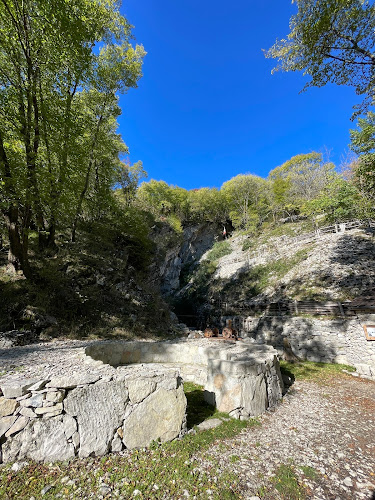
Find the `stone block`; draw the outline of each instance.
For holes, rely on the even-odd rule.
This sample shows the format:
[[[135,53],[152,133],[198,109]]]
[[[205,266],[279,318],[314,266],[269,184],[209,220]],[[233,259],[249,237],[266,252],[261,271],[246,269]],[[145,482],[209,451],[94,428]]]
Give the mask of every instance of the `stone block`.
[[[4,397],[0,397],[0,417],[3,417],[8,416],[13,414],[16,409],[19,405],[19,402],[14,399],[8,399]]]
[[[185,419],[186,407],[186,398],[181,385],[177,390],[171,391],[162,388],[153,393],[138,406],[134,410],[124,422],[123,433],[123,441],[127,449],[146,447],[150,445],[152,441],[158,441],[165,442],[174,439],[180,434],[183,423]]]
[[[77,418],[80,437],[80,444],[79,457],[86,457],[92,454],[99,456],[104,454],[108,451],[116,429],[122,424],[126,407],[128,403],[128,393],[124,381],[112,381],[108,383],[104,383],[100,382],[70,391],[64,401],[64,408],[66,413]]]

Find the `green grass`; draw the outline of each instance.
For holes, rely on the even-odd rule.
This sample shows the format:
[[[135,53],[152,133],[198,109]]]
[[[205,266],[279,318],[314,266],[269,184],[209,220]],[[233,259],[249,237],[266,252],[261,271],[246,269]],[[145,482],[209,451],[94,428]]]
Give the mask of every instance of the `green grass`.
[[[215,261],[222,257],[231,253],[232,251],[229,242],[224,240],[225,241],[220,241],[215,243],[212,248],[207,257],[209,261]]]
[[[278,468],[274,477],[272,481],[276,490],[278,491],[282,499],[289,500],[301,500],[306,498],[306,493],[304,489],[300,484],[297,476],[292,465],[281,464]]]
[[[280,361],[281,371],[287,375],[292,377],[292,379],[320,382],[324,382],[334,377],[342,375],[346,375],[342,370],[346,370],[350,372],[354,372],[355,368],[351,366],[343,364],[328,363],[304,361],[293,363],[285,361]]]
[[[312,480],[316,480],[319,476],[319,474],[313,467],[309,466],[300,466],[299,468],[301,469],[304,474],[305,477]]]
[[[97,499],[100,494],[100,486],[104,484],[110,487],[114,497],[132,498],[135,489],[142,493],[136,497],[145,499],[172,498],[183,498],[185,490],[191,496],[206,498],[210,495],[216,500],[241,498],[236,475],[232,473],[219,471],[214,464],[208,469],[204,471],[199,468],[199,463],[196,457],[204,453],[213,444],[234,437],[245,428],[260,424],[255,420],[244,421],[229,419],[216,428],[187,435],[182,439],[160,445],[155,443],[148,449],[134,450],[121,456],[113,454],[100,458],[75,459],[70,463],[43,464],[31,462],[23,469],[16,473],[12,471],[10,464],[0,468],[0,498],[5,499],[34,497],[38,500],[42,498],[41,491],[47,485],[53,486],[42,499],[62,498],[71,499],[92,497]],[[197,391],[202,392],[198,385],[187,383],[185,388],[190,406],[195,403],[195,409],[189,408],[190,415],[195,415],[201,418],[205,415],[206,409],[202,397],[198,397]],[[211,415],[216,416],[210,409]],[[211,489],[211,494],[206,493]]]

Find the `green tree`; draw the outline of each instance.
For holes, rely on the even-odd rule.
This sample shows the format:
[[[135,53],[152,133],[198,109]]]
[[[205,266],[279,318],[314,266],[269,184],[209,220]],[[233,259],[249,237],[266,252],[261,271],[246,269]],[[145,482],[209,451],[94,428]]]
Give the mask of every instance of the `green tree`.
[[[355,185],[351,182],[338,176],[328,184],[317,197],[306,204],[305,212],[311,215],[324,214],[326,219],[331,222],[343,222],[358,217],[362,217],[366,211],[366,207],[363,199]]]
[[[357,112],[364,110],[371,102],[375,93],[375,7],[373,3],[367,0],[295,0],[298,12],[290,18],[290,32],[287,38],[279,40],[265,53],[266,57],[278,59],[280,64],[273,70],[296,71],[302,71],[312,79],[305,86],[314,86],[320,87],[328,83],[353,86],[357,94],[364,96],[364,100]]]
[[[357,129],[350,131],[351,139],[351,147],[353,151],[359,155],[358,159],[355,163],[353,168],[355,181],[361,192],[372,204],[372,216],[374,213],[375,191],[375,112],[368,112],[364,118],[359,118],[358,121]]]
[[[189,196],[191,205],[190,210],[191,214],[191,218],[193,221],[202,222],[225,223],[229,217],[229,209],[226,197],[224,196],[223,192],[215,188],[200,188],[189,192]]]
[[[334,164],[329,162],[324,161],[323,154],[316,152],[305,154],[300,154],[293,157],[280,166],[272,170],[269,174],[269,179],[272,183],[273,191],[273,201],[275,205],[275,211],[280,209],[288,214],[297,213],[303,210],[305,204],[316,198],[331,181],[335,177]]]
[[[56,225],[68,214],[74,213],[73,222],[80,217],[84,201],[90,191],[76,185],[75,178],[84,179],[84,187],[89,176],[88,187],[92,172],[109,163],[100,159],[95,166],[91,147],[94,142],[92,131],[83,130],[87,114],[81,94],[95,89],[104,100],[112,101],[116,92],[135,86],[140,77],[144,49],[140,46],[131,46],[131,25],[120,15],[116,1],[82,0],[0,0],[0,169],[1,209],[7,226],[10,246],[9,263],[15,270],[22,269],[28,277],[31,273],[28,261],[28,241],[31,227],[37,227],[40,236],[48,236],[48,240],[53,241]],[[114,125],[107,125],[107,132],[114,138]],[[92,51],[98,42],[102,46],[99,55]],[[103,129],[102,121],[97,115],[97,124]],[[95,146],[93,150],[97,154],[99,148]]]
[[[240,174],[223,184],[221,191],[226,199],[229,209],[229,215],[235,227],[244,229],[253,230],[266,219],[270,211],[269,198],[269,185],[266,180],[258,176],[250,174]]]

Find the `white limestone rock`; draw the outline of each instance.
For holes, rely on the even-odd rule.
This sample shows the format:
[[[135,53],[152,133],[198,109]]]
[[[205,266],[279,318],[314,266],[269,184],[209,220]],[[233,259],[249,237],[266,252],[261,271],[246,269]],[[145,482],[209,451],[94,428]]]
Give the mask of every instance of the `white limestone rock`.
[[[128,401],[128,393],[124,381],[113,381],[106,383],[100,382],[70,391],[64,401],[64,409],[67,414],[77,417],[80,437],[80,444],[79,457],[86,457],[93,453],[98,456],[103,455],[108,451],[116,429],[120,426],[123,420],[125,411]]]
[[[58,403],[62,402],[65,396],[65,390],[60,390],[58,391],[48,392],[46,395],[46,401],[53,403]]]
[[[186,406],[186,398],[181,385],[177,390],[171,391],[162,388],[153,393],[133,410],[133,411],[125,421],[123,429],[123,442],[128,449],[137,448],[141,448],[147,446],[153,441],[159,440],[165,442],[176,438],[180,433],[185,420]]]
[[[24,429],[11,439],[8,439],[3,445],[3,462],[19,460],[27,458],[37,461],[64,461],[74,456],[74,445],[67,442],[61,417],[55,417],[44,420],[38,419],[32,419]]]
[[[10,416],[7,416],[0,419],[0,438],[3,436],[14,423],[17,419],[17,416],[12,416],[14,415]]]
[[[20,401],[20,405],[23,407],[28,407],[39,408],[43,406],[43,403],[45,395],[42,393],[38,394],[36,394],[29,398]]]
[[[16,409],[19,405],[19,403],[14,399],[8,399],[4,397],[0,397],[0,417],[3,417],[8,416],[13,414]]]
[[[263,374],[261,374],[256,377],[248,377],[243,381],[242,396],[242,405],[247,413],[252,416],[257,416],[264,412],[267,408],[268,404],[267,387],[265,378]]]
[[[35,413],[38,415],[40,415],[58,412],[61,413],[63,409],[63,403],[59,403],[55,405],[54,406],[38,408],[35,409]]]
[[[15,434],[25,428],[28,422],[29,422],[29,418],[24,416],[20,416],[5,434],[5,437],[8,438],[14,434]]]
[[[73,436],[73,435],[77,430],[77,423],[74,417],[70,416],[72,415],[64,414],[63,419],[64,431],[67,439],[68,439]]]
[[[99,375],[80,373],[82,374],[75,374],[71,376],[67,376],[55,377],[51,379],[49,383],[46,384],[47,389],[48,388],[67,389],[71,389],[81,385],[92,384],[98,381],[100,377]]]
[[[156,383],[153,381],[141,379],[137,379],[133,380],[127,380],[127,386],[129,393],[129,397],[130,401],[134,404],[139,403],[149,396],[153,392],[155,391],[156,387]]]
[[[2,391],[5,398],[16,398],[25,395],[31,385],[35,384],[36,380],[34,379],[25,379],[21,380],[17,379],[15,380],[9,380],[0,385]]]

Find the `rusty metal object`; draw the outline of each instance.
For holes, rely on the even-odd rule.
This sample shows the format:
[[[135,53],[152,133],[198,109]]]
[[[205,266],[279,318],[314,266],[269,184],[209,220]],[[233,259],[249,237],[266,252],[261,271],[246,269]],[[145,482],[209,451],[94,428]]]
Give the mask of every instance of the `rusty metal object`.
[[[214,335],[214,333],[212,329],[210,328],[206,328],[204,331],[204,337],[207,338],[212,338]]]
[[[222,336],[227,339],[232,338],[232,328],[226,327],[222,330]]]

